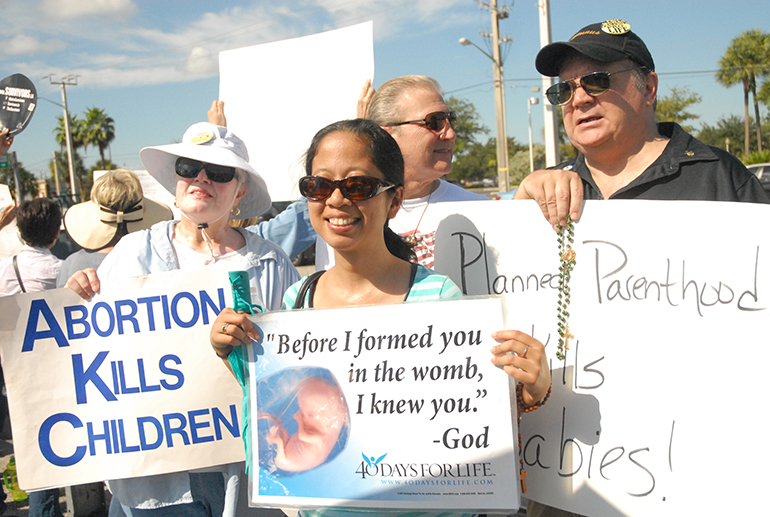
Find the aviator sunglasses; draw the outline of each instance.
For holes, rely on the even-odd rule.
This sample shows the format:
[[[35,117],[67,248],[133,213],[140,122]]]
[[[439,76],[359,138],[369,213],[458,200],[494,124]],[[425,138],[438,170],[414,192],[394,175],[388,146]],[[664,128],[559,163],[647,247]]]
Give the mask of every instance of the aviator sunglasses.
[[[208,179],[217,183],[227,183],[233,180],[236,174],[236,169],[233,167],[201,162],[201,161],[183,157],[178,157],[175,163],[175,171],[178,176],[188,179],[196,178],[201,170],[205,169]]]
[[[574,90],[579,86],[588,94],[594,98],[605,93],[610,89],[611,76],[618,74],[636,70],[636,68],[631,68],[610,73],[605,71],[600,71],[587,74],[581,77],[558,83],[553,85],[547,89],[545,93],[548,100],[552,105],[563,105],[567,103],[572,99]]]
[[[384,124],[384,126],[389,127],[411,124],[416,124],[421,125],[434,132],[440,132],[444,130],[448,121],[452,129],[456,129],[458,117],[457,113],[454,111],[442,112],[440,111],[427,114],[424,119],[399,122]]]
[[[352,176],[336,181],[317,176],[303,176],[299,182],[299,189],[301,194],[310,200],[317,201],[323,201],[332,195],[335,190],[339,188],[342,195],[349,200],[353,202],[363,201],[372,198],[389,189],[394,187],[395,185],[373,177],[367,176]]]

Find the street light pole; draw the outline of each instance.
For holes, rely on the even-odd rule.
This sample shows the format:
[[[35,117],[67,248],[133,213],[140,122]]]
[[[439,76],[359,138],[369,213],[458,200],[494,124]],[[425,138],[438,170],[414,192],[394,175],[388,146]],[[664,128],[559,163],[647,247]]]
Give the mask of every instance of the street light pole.
[[[531,106],[539,103],[539,98],[535,97],[530,97],[528,100],[528,116],[529,138],[529,144],[530,166],[530,173],[534,172],[534,164],[533,141],[532,131],[531,110]]]
[[[559,153],[558,116],[556,110],[557,108],[548,102],[543,102],[544,116],[544,127],[546,167],[551,167],[559,163]],[[551,43],[550,13],[549,0],[538,0],[539,21],[540,33],[540,42],[541,48]],[[549,87],[555,83],[554,78],[542,76],[542,91],[545,92]]]
[[[500,51],[499,24],[499,19],[504,19],[508,17],[508,10],[498,10],[497,0],[491,0],[488,7],[492,15],[492,56],[466,38],[460,38],[459,43],[464,46],[472,45],[493,61],[493,72],[495,91],[496,125],[497,133],[497,155],[498,177],[498,187],[501,192],[509,190],[509,165],[505,106],[505,90],[503,68]]]
[[[69,115],[67,105],[67,101],[65,85],[77,85],[76,76],[69,76],[58,82],[53,81],[53,74],[46,77],[48,77],[51,84],[61,85],[62,89],[62,94],[64,114],[65,135],[67,148],[68,160],[68,165],[70,180],[70,185],[73,203],[79,202],[76,196],[77,186],[75,179],[72,139],[71,130],[69,124]]]

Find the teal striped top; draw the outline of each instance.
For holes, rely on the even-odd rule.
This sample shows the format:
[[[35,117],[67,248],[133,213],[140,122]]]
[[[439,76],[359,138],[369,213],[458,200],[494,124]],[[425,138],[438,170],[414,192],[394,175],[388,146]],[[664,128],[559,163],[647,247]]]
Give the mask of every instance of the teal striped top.
[[[446,299],[458,298],[463,295],[456,284],[447,276],[436,272],[421,265],[414,264],[416,271],[412,284],[405,298],[404,303],[431,301]],[[290,286],[284,294],[282,309],[293,309],[299,291],[308,276],[304,276],[301,280]],[[313,290],[308,291],[303,308],[310,308]]]

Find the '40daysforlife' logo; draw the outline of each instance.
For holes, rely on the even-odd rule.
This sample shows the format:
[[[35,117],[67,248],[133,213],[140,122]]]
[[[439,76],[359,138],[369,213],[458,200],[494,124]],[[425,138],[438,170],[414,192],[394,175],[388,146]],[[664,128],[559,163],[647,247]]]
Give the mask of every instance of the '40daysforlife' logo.
[[[369,477],[394,478],[472,478],[493,476],[490,462],[462,463],[395,463],[383,462],[388,453],[384,454],[378,458],[362,453],[363,460],[355,472],[361,475],[362,479]]]

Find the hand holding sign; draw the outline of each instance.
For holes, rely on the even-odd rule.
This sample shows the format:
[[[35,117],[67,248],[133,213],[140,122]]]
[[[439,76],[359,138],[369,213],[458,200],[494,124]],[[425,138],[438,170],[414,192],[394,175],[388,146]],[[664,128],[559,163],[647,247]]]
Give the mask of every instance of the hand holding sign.
[[[37,104],[37,96],[34,84],[25,76],[21,74],[14,74],[0,81],[0,100],[2,104],[0,108],[0,131],[9,130],[4,136],[5,143],[9,146],[12,141],[12,137],[21,132],[26,128],[31,119]]]

